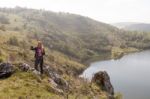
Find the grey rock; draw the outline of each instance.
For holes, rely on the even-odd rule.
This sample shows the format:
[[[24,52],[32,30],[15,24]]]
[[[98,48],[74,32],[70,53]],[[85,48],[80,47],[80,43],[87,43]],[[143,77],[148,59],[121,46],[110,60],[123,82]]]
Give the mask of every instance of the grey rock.
[[[55,92],[53,93],[63,94],[63,90],[58,88],[58,86],[54,81],[53,79],[49,78],[49,80],[48,80],[51,86],[50,91]]]
[[[35,70],[33,70],[32,73],[38,76],[40,76],[41,73],[39,71]]]
[[[13,65],[9,63],[0,63],[0,78],[4,78],[8,77],[12,75],[14,71]]]
[[[26,72],[32,70],[31,66],[25,63],[22,63],[19,65],[19,69]]]
[[[55,70],[49,66],[45,66],[44,71],[57,85],[57,87],[58,87],[65,90],[66,89],[68,85],[67,81],[62,78],[61,77],[59,74],[57,74]]]
[[[114,89],[110,81],[110,78],[107,72],[105,71],[100,71],[96,73],[95,73],[92,79],[92,82],[94,82],[102,88],[102,90],[106,91],[108,94],[109,99],[115,99],[113,97],[114,93]]]

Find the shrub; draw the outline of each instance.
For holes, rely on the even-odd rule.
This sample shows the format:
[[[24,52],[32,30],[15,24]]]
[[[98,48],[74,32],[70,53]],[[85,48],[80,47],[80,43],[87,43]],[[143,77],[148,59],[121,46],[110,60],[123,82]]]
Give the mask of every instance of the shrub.
[[[19,42],[16,36],[13,36],[12,38],[11,36],[8,42],[10,44],[15,46],[19,46]]]

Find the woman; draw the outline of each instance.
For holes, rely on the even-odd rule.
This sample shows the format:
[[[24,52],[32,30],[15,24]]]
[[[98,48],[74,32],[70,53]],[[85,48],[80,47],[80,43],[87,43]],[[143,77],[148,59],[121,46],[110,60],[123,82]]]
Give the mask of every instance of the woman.
[[[38,68],[39,64],[40,66],[40,73],[43,74],[43,61],[44,63],[43,58],[44,54],[45,56],[45,51],[43,45],[41,41],[38,41],[38,43],[37,47],[35,47],[31,46],[31,50],[34,50],[35,52],[35,68],[38,72],[39,71]]]

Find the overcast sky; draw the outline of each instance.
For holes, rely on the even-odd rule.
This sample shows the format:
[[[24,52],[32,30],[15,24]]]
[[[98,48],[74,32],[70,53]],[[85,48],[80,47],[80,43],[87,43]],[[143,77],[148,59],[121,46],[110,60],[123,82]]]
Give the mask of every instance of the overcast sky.
[[[108,23],[125,22],[139,22],[150,23],[150,0],[0,0],[0,7],[13,7],[17,6],[31,8],[40,9],[44,9],[53,11],[57,12],[61,11],[62,12],[68,12],[76,14],[78,14],[90,17],[97,20]]]

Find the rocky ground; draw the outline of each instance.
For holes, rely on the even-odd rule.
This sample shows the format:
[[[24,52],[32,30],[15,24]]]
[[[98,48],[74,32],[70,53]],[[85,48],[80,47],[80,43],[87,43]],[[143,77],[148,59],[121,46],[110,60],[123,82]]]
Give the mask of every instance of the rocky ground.
[[[92,82],[89,82],[81,78],[73,76],[59,75],[54,69],[49,66],[45,66],[44,71],[44,75],[42,75],[31,66],[25,63],[12,64],[10,63],[0,63],[0,86],[1,84],[0,91],[0,98],[3,99],[116,99],[114,98],[119,99],[115,97],[114,96],[114,90],[112,85],[111,84],[109,77],[107,73],[102,71],[95,74],[92,80]]]

